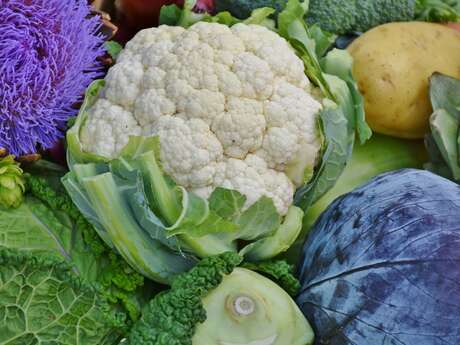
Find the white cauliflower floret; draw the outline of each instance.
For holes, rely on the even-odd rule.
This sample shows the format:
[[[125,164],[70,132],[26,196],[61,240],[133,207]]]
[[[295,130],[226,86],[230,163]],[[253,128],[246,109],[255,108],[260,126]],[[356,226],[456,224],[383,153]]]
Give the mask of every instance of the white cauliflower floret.
[[[109,101],[105,99],[98,99],[91,109],[87,125],[82,128],[81,135],[81,140],[84,151],[92,152],[105,157],[114,158],[123,148],[128,142],[130,135],[141,135],[141,128],[132,114],[128,111],[117,105],[113,104]]]
[[[153,28],[145,29],[140,31],[126,44],[126,48],[122,51],[117,59],[117,63],[125,59],[130,60],[136,55],[140,58],[143,52],[153,44],[164,41],[165,42],[171,42],[177,39],[185,30],[184,28],[177,26],[171,27],[165,26],[161,26],[157,28]]]
[[[165,90],[152,89],[148,89],[136,100],[134,108],[134,115],[141,126],[145,127],[146,125],[150,124],[154,124],[163,116],[170,115],[174,115],[176,109],[175,105],[166,95]]]
[[[252,54],[248,53],[243,53],[236,56],[232,70],[233,70],[242,83],[243,93],[243,97],[254,99],[265,100],[271,96],[273,91],[274,75],[267,62]]]
[[[256,202],[261,196],[266,196],[272,199],[276,208],[280,214],[286,214],[288,207],[292,204],[294,191],[294,186],[284,173],[269,168],[264,160],[255,155],[250,154],[243,160],[235,159],[231,158],[220,164],[215,179],[214,187],[222,187],[235,190],[246,196],[245,209]],[[199,191],[203,193],[206,191]]]
[[[273,167],[284,164],[291,161],[299,150],[299,136],[288,129],[283,127],[269,127],[263,141],[262,150],[258,151],[258,155],[269,161],[270,166]]]
[[[193,90],[189,95],[185,96],[186,100],[184,108],[184,115],[191,119],[194,118],[199,118],[211,125],[214,119],[220,114],[224,114],[225,110],[226,98],[222,93],[203,89],[201,90]]]
[[[106,98],[114,103],[118,104],[126,108],[130,108],[136,100],[141,90],[142,82],[144,71],[143,66],[139,61],[126,62],[117,64],[110,69],[105,79],[107,87],[104,89]]]
[[[161,159],[163,167],[167,174],[174,177],[179,184],[185,187],[203,187],[212,184],[216,169],[217,162],[223,159],[223,153],[222,146],[205,122],[199,119],[184,120],[180,118],[169,116],[164,116],[159,119],[151,135],[158,135],[160,138],[161,152]]]
[[[220,114],[213,123],[212,129],[224,147],[226,155],[231,157],[243,159],[250,152],[254,152],[262,143],[265,126],[266,125],[264,116],[260,114],[246,114],[235,110],[230,112]]]
[[[250,152],[254,152],[262,145],[266,123],[263,113],[263,107],[261,103],[255,100],[230,96],[227,99],[227,112],[223,112],[215,118],[211,128],[221,142],[227,155],[231,157],[243,159]]]
[[[129,135],[159,136],[163,170],[179,184],[203,197],[208,197],[217,186],[238,190],[247,197],[246,208],[263,196],[271,198],[280,214],[284,215],[292,202],[295,189],[293,181],[297,184],[303,170],[313,169],[320,149],[320,141],[316,124],[321,105],[311,94],[309,81],[304,72],[304,66],[286,40],[263,26],[239,24],[230,27],[220,24],[199,22],[188,29],[165,26],[140,31],[126,46],[109,72],[101,97],[89,110],[89,120],[80,135],[84,150],[112,158],[117,157],[128,140]],[[289,174],[291,170],[296,172],[296,179]],[[300,169],[291,169],[297,163]]]

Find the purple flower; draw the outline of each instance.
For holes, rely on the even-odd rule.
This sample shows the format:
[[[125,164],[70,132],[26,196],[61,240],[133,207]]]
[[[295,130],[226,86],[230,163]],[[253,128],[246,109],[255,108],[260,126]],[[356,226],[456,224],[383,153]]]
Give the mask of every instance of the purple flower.
[[[80,101],[85,89],[91,81],[102,73],[102,65],[96,59],[104,53],[103,36],[98,33],[101,23],[97,16],[90,16],[90,8],[85,0],[0,0],[0,148],[6,148],[11,154],[18,155],[34,153],[39,149],[48,149],[59,139],[63,137],[67,119],[77,114],[76,103]]]

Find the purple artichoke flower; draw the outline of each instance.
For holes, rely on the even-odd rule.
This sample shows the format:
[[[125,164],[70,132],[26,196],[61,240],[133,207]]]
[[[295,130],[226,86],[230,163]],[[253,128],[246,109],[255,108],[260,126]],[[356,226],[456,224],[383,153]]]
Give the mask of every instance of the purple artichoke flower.
[[[47,149],[52,147],[56,141],[63,137],[67,120],[78,113],[75,104],[81,101],[85,89],[93,79],[97,78],[102,72],[102,65],[96,58],[104,54],[103,37],[99,32],[101,21],[98,16],[91,16],[87,0],[0,0],[0,148],[6,148],[11,154],[18,155],[34,153],[39,149]]]

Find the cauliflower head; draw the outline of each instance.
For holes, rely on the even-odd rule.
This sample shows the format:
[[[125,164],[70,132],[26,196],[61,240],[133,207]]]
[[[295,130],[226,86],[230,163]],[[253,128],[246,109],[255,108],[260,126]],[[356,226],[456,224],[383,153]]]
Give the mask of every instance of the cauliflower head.
[[[217,187],[234,189],[247,197],[246,208],[263,196],[271,198],[280,214],[284,216],[292,203],[296,186],[301,183],[291,176],[292,164],[302,164],[302,169],[313,169],[321,147],[320,136],[317,126],[317,118],[322,105],[315,98],[302,61],[284,38],[262,26],[239,24],[229,27],[221,24],[200,22],[187,29],[180,27],[162,26],[141,31],[128,43],[105,78],[106,84],[99,98],[89,110],[88,120],[81,132],[81,140],[84,150],[109,158],[116,158],[131,136],[160,136],[161,160],[165,172],[179,184],[205,198]]]

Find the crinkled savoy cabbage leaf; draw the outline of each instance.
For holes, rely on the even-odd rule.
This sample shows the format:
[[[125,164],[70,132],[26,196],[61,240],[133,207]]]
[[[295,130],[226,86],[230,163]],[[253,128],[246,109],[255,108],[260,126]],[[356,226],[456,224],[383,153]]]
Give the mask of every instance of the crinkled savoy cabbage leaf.
[[[37,254],[44,254],[49,257],[59,259],[63,258],[74,265],[74,269],[78,275],[90,281],[96,280],[97,274],[97,263],[96,258],[85,244],[81,233],[78,232],[70,218],[64,212],[54,211],[37,199],[28,195],[25,200],[18,209],[0,209],[0,246],[12,249],[17,249],[26,250],[31,253]]]
[[[24,252],[19,250],[10,250],[0,247],[0,344],[11,345],[47,344],[52,345],[110,345],[118,343],[121,334],[114,329],[115,313],[111,317],[108,312],[109,306],[92,287],[83,283],[75,277],[73,268],[55,259]]]

